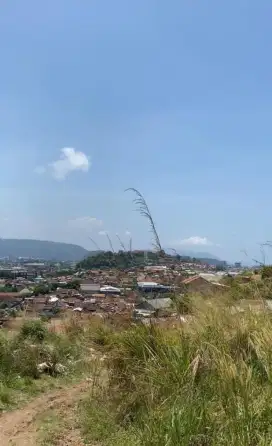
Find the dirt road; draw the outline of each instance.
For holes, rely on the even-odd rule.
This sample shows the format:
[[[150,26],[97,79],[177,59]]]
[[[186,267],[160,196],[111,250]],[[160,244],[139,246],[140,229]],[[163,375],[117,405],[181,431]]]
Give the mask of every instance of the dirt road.
[[[88,388],[88,383],[85,379],[85,381],[70,387],[65,388],[40,396],[22,408],[15,411],[4,413],[0,418],[0,446],[37,446],[38,430],[38,425],[37,420],[45,413],[49,410],[54,410],[60,417],[63,416],[67,419],[74,411],[77,402],[81,399]],[[71,431],[66,433],[60,444],[63,446],[83,446],[83,443],[78,432],[71,427]]]

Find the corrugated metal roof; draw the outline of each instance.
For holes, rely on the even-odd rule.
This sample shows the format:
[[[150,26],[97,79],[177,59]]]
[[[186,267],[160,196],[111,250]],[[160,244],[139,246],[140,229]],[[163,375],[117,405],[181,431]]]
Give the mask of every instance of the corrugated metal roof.
[[[101,287],[100,290],[100,291],[105,292],[115,292],[119,293],[120,291],[120,289],[116,287],[106,285],[106,286]]]
[[[169,298],[157,298],[159,299],[154,299],[148,300],[148,303],[156,310],[169,308],[172,304],[172,300]]]
[[[141,287],[154,287],[159,286],[161,285],[155,282],[138,282],[138,286]]]
[[[100,289],[100,285],[98,284],[89,284],[85,283],[80,285],[80,289],[83,291],[99,291]]]

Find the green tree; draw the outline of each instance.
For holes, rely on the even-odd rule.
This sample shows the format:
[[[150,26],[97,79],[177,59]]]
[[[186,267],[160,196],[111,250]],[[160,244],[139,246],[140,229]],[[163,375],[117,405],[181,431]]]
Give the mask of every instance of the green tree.
[[[226,266],[219,264],[217,266],[216,264],[215,270],[219,272],[220,271],[225,271],[226,270]]]
[[[49,291],[49,287],[46,285],[40,284],[42,285],[39,285],[35,286],[34,291],[33,289],[33,293],[36,297],[37,296],[41,294],[43,295],[48,293]]]
[[[271,278],[272,278],[272,266],[263,266],[261,269],[261,275],[262,279]]]

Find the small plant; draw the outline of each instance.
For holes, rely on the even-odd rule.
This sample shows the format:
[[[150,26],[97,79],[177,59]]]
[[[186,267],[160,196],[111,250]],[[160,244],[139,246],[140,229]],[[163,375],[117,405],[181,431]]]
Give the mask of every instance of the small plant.
[[[189,295],[184,294],[182,295],[175,295],[171,296],[172,301],[173,303],[173,307],[174,309],[179,315],[188,314],[192,312],[192,306],[193,308],[192,301]]]
[[[272,278],[272,266],[263,266],[261,269],[261,273],[262,279]]]
[[[11,393],[10,389],[9,389],[1,383],[0,385],[0,410],[3,408],[1,407],[2,405],[4,409],[5,406],[8,406],[11,402]]]
[[[96,344],[100,346],[104,346],[108,344],[109,340],[109,338],[110,330],[105,327],[101,326],[102,327],[98,327],[98,328],[92,335],[92,341]]]
[[[42,314],[40,318],[42,323],[47,323],[51,320],[51,316],[46,314]]]
[[[43,341],[46,337],[48,332],[47,329],[41,320],[31,320],[24,322],[24,323],[21,328],[20,332],[20,336],[24,339],[30,339],[34,341]]]

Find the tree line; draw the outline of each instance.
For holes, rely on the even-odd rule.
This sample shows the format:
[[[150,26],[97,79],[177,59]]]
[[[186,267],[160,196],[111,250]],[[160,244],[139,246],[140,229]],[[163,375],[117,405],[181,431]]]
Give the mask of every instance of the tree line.
[[[115,268],[124,269],[129,268],[133,266],[139,266],[151,263],[154,264],[159,261],[159,256],[157,253],[149,251],[145,254],[145,251],[134,251],[130,252],[120,251],[116,253],[109,251],[102,252],[102,251],[97,254],[92,256],[89,256],[77,264],[77,269],[90,269]]]

